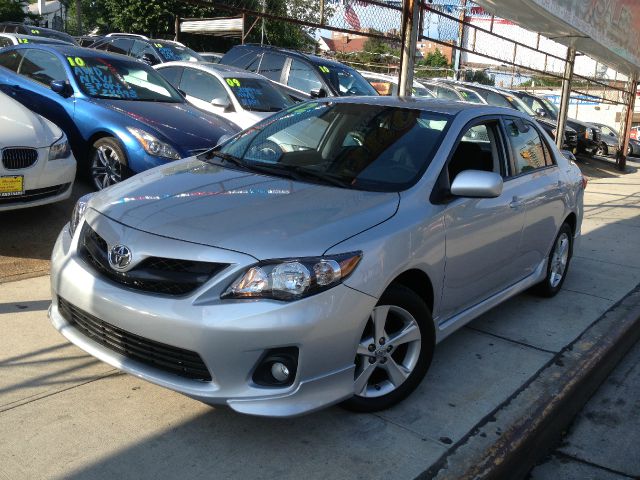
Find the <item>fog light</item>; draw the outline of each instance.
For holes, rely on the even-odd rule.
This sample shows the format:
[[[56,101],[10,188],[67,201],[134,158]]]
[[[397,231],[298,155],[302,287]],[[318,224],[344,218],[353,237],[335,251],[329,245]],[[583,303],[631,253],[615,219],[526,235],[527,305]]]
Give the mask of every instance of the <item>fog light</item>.
[[[281,347],[266,351],[258,362],[254,370],[252,377],[253,382],[257,385],[265,387],[275,387],[282,388],[293,384],[297,373],[299,352],[297,347]]]
[[[276,362],[272,364],[271,371],[272,376],[279,382],[285,383],[288,379],[290,374],[289,370],[286,365],[280,362]]]

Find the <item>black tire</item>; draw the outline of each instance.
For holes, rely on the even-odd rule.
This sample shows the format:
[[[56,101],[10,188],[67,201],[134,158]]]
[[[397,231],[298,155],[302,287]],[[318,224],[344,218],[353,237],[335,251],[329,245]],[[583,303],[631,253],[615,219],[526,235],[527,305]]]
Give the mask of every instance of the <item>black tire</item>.
[[[569,224],[565,222],[561,227],[555,239],[548,257],[547,268],[545,279],[534,287],[534,292],[541,296],[549,298],[555,296],[560,290],[566,278],[570,263],[573,251],[573,233]],[[561,238],[566,238],[568,242],[566,263],[559,279],[554,278],[554,266],[555,256],[559,247],[559,242]]]
[[[600,156],[608,156],[608,147],[605,143],[601,143],[597,148],[594,153],[595,155]]]
[[[112,137],[102,137],[94,142],[91,149],[89,157],[88,176],[92,186],[98,190],[102,189],[119,182],[131,176],[131,172],[128,166],[128,160],[125,152],[118,141]]]
[[[426,374],[432,361],[435,345],[435,335],[432,317],[427,305],[418,295],[408,288],[401,285],[392,284],[383,294],[377,304],[376,308],[387,306],[396,307],[410,314],[418,328],[420,333],[420,339],[405,343],[400,343],[395,347],[391,346],[391,341],[398,332],[389,333],[389,342],[388,346],[394,349],[387,356],[401,361],[403,355],[407,356],[411,355],[411,349],[417,349],[416,341],[420,347],[415,364],[405,380],[386,394],[370,397],[357,394],[340,405],[349,410],[359,412],[372,412],[386,409],[400,402],[416,389]],[[369,381],[375,381],[376,376],[387,375],[387,380],[381,380],[391,385],[391,378],[386,373],[385,367],[376,363],[373,367],[374,373],[369,376]],[[362,335],[363,342],[374,331],[371,317]],[[394,322],[399,323],[398,318],[393,318],[394,312],[390,310],[387,319],[392,330]],[[365,359],[356,353],[356,372],[354,376],[354,389],[358,370],[359,357]],[[378,385],[374,385],[373,389],[379,389]],[[385,328],[385,337],[389,332]],[[406,320],[405,316],[400,320]]]

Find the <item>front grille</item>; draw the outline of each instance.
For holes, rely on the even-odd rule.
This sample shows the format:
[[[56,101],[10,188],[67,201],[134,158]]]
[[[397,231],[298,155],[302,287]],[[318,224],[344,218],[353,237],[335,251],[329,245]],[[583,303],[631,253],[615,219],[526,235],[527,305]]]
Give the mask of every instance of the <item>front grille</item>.
[[[2,152],[2,162],[5,168],[11,170],[24,169],[32,166],[37,162],[38,156],[37,150],[32,148],[5,148]]]
[[[31,202],[62,194],[70,187],[70,183],[63,184],[39,189],[26,190],[23,195],[7,196],[0,196],[0,205],[15,203]]]
[[[149,257],[144,260],[127,272],[118,272],[111,268],[108,261],[108,246],[105,240],[96,233],[92,228],[85,224],[81,232],[79,253],[82,259],[100,273],[112,281],[133,289],[148,292],[175,296],[188,294],[202,285],[214,275],[226,268],[228,264],[205,262],[157,257]]]
[[[58,308],[60,313],[70,324],[87,337],[109,349],[126,357],[170,373],[191,379],[206,381],[212,381],[211,375],[198,353],[151,340],[126,331],[101,320],[94,316],[74,306],[62,298],[58,296]]]

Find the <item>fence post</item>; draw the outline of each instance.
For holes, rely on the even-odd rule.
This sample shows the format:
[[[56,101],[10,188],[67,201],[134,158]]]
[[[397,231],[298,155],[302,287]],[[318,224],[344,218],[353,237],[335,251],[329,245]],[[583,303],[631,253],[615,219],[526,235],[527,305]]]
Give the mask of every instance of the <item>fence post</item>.
[[[568,114],[569,103],[571,90],[571,85],[573,74],[576,51],[575,47],[568,47],[564,73],[562,85],[562,89],[560,102],[559,115],[556,130],[556,144],[561,150],[564,140],[564,131]]]
[[[415,55],[417,44],[420,4],[419,0],[403,0],[402,25],[402,33],[403,37],[400,64],[400,69],[398,81],[399,87],[398,96],[410,96],[412,92]]]
[[[628,102],[626,104],[623,110],[623,116],[619,136],[619,148],[616,154],[616,164],[619,170],[624,171],[626,167],[626,160],[629,143],[629,137],[632,124],[635,105],[636,94],[638,85],[638,74],[634,73],[629,78],[627,85]]]

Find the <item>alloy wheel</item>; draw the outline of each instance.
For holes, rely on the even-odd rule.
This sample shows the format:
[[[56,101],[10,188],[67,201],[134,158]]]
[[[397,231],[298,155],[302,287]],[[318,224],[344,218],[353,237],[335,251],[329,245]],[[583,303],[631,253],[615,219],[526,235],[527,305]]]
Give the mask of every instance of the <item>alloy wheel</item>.
[[[123,167],[118,154],[114,149],[107,145],[99,145],[96,149],[92,159],[91,170],[91,177],[96,188],[102,189],[122,181]]]
[[[566,232],[562,232],[556,241],[551,259],[551,264],[549,281],[552,288],[554,288],[558,286],[562,280],[568,263],[570,239]]]
[[[378,397],[388,394],[400,387],[412,373],[419,359],[422,341],[420,329],[416,320],[408,311],[394,305],[378,305],[372,312],[357,349],[355,364],[356,368],[354,378],[354,392],[356,396],[371,398]]]

